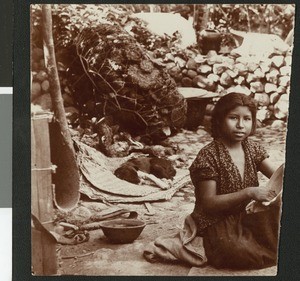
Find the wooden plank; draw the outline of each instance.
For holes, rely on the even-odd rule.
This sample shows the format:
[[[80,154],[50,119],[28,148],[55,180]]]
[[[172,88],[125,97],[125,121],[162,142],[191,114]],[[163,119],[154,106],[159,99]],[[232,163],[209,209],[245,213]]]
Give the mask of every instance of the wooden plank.
[[[52,220],[53,216],[52,184],[51,174],[51,170],[50,147],[49,138],[48,121],[45,117],[45,119],[34,119],[32,123],[33,127],[33,134],[35,149],[34,147],[35,154],[32,160],[32,174],[35,174],[37,190],[38,199],[39,203],[39,213],[35,214],[42,223],[48,221]]]
[[[145,214],[151,216],[155,215],[156,212],[155,211],[151,204],[149,202],[145,202],[144,204],[148,212]]]
[[[32,227],[31,234],[32,239],[31,250],[32,272],[32,274],[37,275],[43,275],[44,270],[43,269],[43,251],[41,246],[42,244],[42,233],[33,228]]]
[[[49,128],[48,117],[43,118],[32,119],[31,124],[31,136],[32,140],[31,155],[32,156],[31,163],[31,169],[32,180],[31,189],[32,193],[31,206],[32,213],[43,223],[53,220],[54,211],[53,210],[52,174],[51,167],[52,165],[50,157],[50,149]],[[34,229],[32,231],[32,266],[35,275],[53,275],[57,273],[57,267],[56,244],[54,240],[49,237],[46,233],[42,233]]]
[[[33,123],[31,120],[31,211],[34,215],[38,217],[39,216],[38,199],[38,189],[36,179],[36,172],[33,172],[33,168],[35,167],[36,159],[36,146],[34,134]]]
[[[203,99],[210,98],[219,97],[219,94],[199,88],[187,87],[179,87],[177,88],[180,94],[186,99]]]
[[[43,256],[43,274],[46,275],[55,275],[57,272],[57,266],[58,268],[57,262],[56,243],[54,239],[49,235],[43,232],[42,236]]]

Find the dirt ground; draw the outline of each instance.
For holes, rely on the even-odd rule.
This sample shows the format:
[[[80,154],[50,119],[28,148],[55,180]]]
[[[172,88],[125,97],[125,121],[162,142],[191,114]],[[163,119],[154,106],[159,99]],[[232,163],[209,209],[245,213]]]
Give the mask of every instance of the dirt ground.
[[[143,251],[145,246],[159,236],[173,233],[179,230],[183,223],[185,216],[191,213],[193,209],[194,201],[193,186],[188,184],[175,193],[171,200],[162,202],[152,202],[151,205],[155,214],[150,214],[144,204],[116,204],[119,206],[131,210],[137,211],[140,219],[144,220],[147,224],[140,236],[132,244],[111,244],[104,235],[101,229],[90,231],[90,237],[89,241],[76,245],[58,245],[59,268],[58,275],[132,276],[239,276],[276,275],[277,268],[273,267],[262,270],[254,271],[242,271],[218,270],[208,266],[197,268],[185,264],[157,263],[150,263],[143,258]],[[170,143],[177,144],[180,149],[180,153],[185,160],[182,168],[184,169],[189,167],[199,150],[206,144],[211,141],[210,135],[205,131],[203,127],[199,127],[197,131],[190,131],[184,130],[168,140]],[[285,148],[286,126],[281,124],[277,127],[266,126],[262,128],[258,128],[256,134],[252,138],[260,142],[265,146],[276,166],[278,166],[285,161]],[[100,202],[91,201],[83,197],[79,204],[78,208],[90,210],[105,208],[104,204]],[[266,179],[261,175],[259,176],[261,183],[265,183]]]

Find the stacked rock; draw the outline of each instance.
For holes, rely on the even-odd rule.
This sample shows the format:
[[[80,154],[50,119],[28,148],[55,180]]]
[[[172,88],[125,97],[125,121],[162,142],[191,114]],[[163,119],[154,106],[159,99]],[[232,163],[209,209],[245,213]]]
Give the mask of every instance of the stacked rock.
[[[194,87],[204,89],[218,93],[222,96],[232,92],[237,92],[252,96],[258,101],[258,120],[262,122],[269,119],[276,119],[285,120],[288,113],[288,97],[290,90],[290,81],[292,57],[291,52],[286,52],[274,54],[268,57],[241,56],[237,57],[233,55],[219,55],[214,51],[210,51],[206,56],[196,55],[185,60],[180,57],[166,55],[165,61],[167,60],[167,68],[170,74],[175,80],[180,87]],[[213,106],[207,106],[207,113],[210,114]]]

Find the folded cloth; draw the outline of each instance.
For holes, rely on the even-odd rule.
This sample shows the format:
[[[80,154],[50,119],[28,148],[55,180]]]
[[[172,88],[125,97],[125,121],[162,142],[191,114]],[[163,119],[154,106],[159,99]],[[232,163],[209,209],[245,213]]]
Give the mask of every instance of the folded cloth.
[[[197,230],[196,225],[192,217],[189,214],[185,219],[183,229],[176,233],[168,235],[158,237],[155,241],[149,244],[144,251],[144,257],[147,261],[151,262],[166,261],[173,262],[180,261],[188,264],[192,266],[201,266],[205,265],[207,261],[203,245],[203,240],[201,236],[196,236]]]

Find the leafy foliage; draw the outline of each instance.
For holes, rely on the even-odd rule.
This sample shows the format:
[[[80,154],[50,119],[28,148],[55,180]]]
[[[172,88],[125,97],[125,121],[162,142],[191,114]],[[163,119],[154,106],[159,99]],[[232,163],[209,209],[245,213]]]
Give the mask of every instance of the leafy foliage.
[[[210,5],[210,18],[216,28],[222,30],[230,28],[248,32],[270,33],[278,35],[284,39],[293,27],[294,9],[293,5],[273,4],[222,4]]]
[[[56,4],[52,6],[53,31],[56,44],[56,47],[68,47],[73,44],[73,41],[80,31],[87,27],[94,27],[100,24],[113,22],[117,21],[121,18],[122,10],[111,5],[87,5],[83,4],[79,5],[70,5]],[[40,37],[41,33],[39,29],[41,25],[41,9],[40,5],[32,5],[32,17],[33,35],[36,31]],[[34,36],[33,42],[35,38]]]
[[[96,5],[87,5],[83,4],[79,5],[68,5],[56,4],[52,6],[53,29],[54,37],[56,44],[56,48],[69,48],[73,43],[73,41],[80,31],[87,27],[96,27],[100,24],[113,24],[121,26],[126,30],[144,47],[149,50],[153,50],[164,47],[166,48],[170,48],[170,43],[176,43],[176,35],[173,37],[165,35],[166,36],[160,36],[150,33],[146,28],[146,23],[141,20],[131,16],[133,12],[147,11],[148,5],[110,5],[106,4]],[[41,9],[40,5],[32,5],[32,41],[41,47],[42,43],[40,25],[41,27]]]

